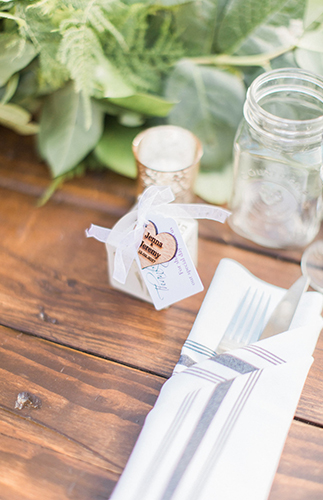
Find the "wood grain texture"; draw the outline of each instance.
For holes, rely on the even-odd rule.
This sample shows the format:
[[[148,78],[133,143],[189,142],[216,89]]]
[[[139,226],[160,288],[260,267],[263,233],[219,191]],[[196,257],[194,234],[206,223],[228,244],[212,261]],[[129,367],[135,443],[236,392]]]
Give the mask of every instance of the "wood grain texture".
[[[23,500],[108,499],[130,455],[147,413],[154,404],[164,379],[106,361],[26,335],[1,327],[0,332],[0,356],[1,360],[0,381],[0,498],[4,500]],[[287,439],[269,499],[319,500],[323,492],[323,429],[294,421]],[[26,408],[19,410],[14,408],[17,393],[26,389],[42,399],[41,409]]]
[[[7,190],[0,190],[0,222],[3,229],[0,246],[1,270],[0,283],[1,315],[3,324],[30,333],[109,358],[169,376],[180,349],[190,330],[218,264],[222,258],[227,257],[237,260],[260,278],[271,281],[275,278],[275,284],[288,287],[299,274],[299,266],[288,264],[268,257],[256,258],[254,254],[234,247],[200,239],[198,269],[206,290],[167,309],[157,313],[152,305],[143,302],[110,288],[107,278],[106,253],[104,245],[92,239],[86,239],[84,231],[92,222],[110,228],[115,219],[98,211],[51,202],[41,209],[34,208],[34,198]],[[42,312],[57,323],[42,320]]]
[[[1,473],[0,482],[0,500],[63,500],[67,499],[88,500],[100,500],[108,498],[118,478],[116,474],[78,458],[65,455],[62,451],[51,448],[47,441],[47,437],[41,428],[36,430],[38,439],[34,440],[34,436],[30,429],[30,424],[26,426],[23,421],[9,425],[1,417],[0,428],[0,469]]]
[[[292,424],[272,487],[268,500],[321,500],[323,497],[323,429],[301,423],[294,420]]]
[[[32,137],[20,137],[5,129],[0,129],[1,144],[0,153],[0,322],[0,332],[0,500],[28,500],[107,499],[126,463],[149,411],[153,405],[164,381],[170,375],[204,298],[218,264],[222,258],[234,258],[262,280],[287,288],[299,277],[301,250],[278,251],[262,248],[234,234],[228,226],[208,221],[200,221],[199,255],[198,270],[206,290],[158,313],[152,305],[118,292],[108,285],[105,245],[85,237],[84,231],[93,223],[110,228],[132,205],[135,199],[135,182],[110,172],[94,173],[65,184],[45,207],[37,210],[36,201],[50,183],[48,169],[37,156]],[[297,421],[293,422],[275,478],[269,500],[318,500],[323,498],[323,370],[323,338],[321,334],[314,355],[315,360],[308,377],[296,412]],[[26,390],[42,399],[41,409],[15,409],[17,394]]]
[[[256,255],[249,251],[203,239],[199,243],[199,262],[198,269],[206,290],[158,313],[151,304],[147,304],[113,289],[108,284],[106,270],[106,254],[104,245],[94,240],[85,238],[84,231],[92,222],[109,227],[113,224],[114,218],[100,212],[85,208],[81,210],[73,206],[53,201],[41,209],[35,209],[33,197],[2,189],[0,193],[0,218],[3,234],[0,246],[0,315],[2,324],[68,346],[166,377],[170,376],[183,344],[189,333],[219,261],[225,257],[235,259],[260,278],[277,285],[288,287],[300,274],[299,266],[268,257]],[[320,366],[323,366],[323,340],[320,339],[315,355],[315,362],[304,390],[306,401],[299,417],[323,424],[323,402],[317,394],[317,388],[323,379]]]
[[[7,129],[0,127],[0,186],[14,191],[32,195],[40,199],[52,182],[49,169],[40,159],[37,153],[36,137],[30,136],[20,136]],[[64,201],[82,207],[89,207],[113,214],[120,217],[129,210],[135,201],[136,191],[136,186],[133,180],[118,175],[109,170],[87,172],[86,176],[76,178],[72,181],[66,182],[55,193],[53,197],[58,203]]]
[[[76,178],[63,184],[54,194],[53,199],[58,202],[64,202],[94,209],[120,217],[125,214],[134,203],[136,194],[136,181],[116,174],[108,170],[87,172],[86,177]],[[19,192],[39,197],[45,192],[51,181],[49,169],[37,154],[36,138],[32,136],[23,137],[5,128],[0,126],[1,147],[0,152],[0,186]],[[262,247],[234,233],[227,224],[211,224],[207,221],[200,221],[200,234],[203,238],[228,244],[250,250],[261,255],[278,256],[284,260],[300,261],[302,250],[298,249],[279,250]],[[320,233],[316,239],[323,238],[323,226]],[[196,201],[204,203],[202,199],[196,197]]]
[[[149,411],[157,398],[164,379],[135,370],[39,339],[0,326],[0,357],[1,361],[0,378],[0,499],[3,485],[12,490],[12,495],[3,498],[85,498],[107,498],[125,465]],[[15,407],[16,397],[23,390],[39,397],[43,405],[38,409],[27,407],[20,410]],[[26,495],[20,491],[23,484],[26,489]]]

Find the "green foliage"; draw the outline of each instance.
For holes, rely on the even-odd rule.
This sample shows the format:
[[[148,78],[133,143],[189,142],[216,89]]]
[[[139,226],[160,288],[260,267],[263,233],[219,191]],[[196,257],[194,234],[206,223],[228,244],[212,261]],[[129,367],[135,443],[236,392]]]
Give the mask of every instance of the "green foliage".
[[[137,127],[125,127],[121,125],[114,119],[109,118],[106,123],[104,133],[94,149],[94,154],[101,164],[107,166],[112,170],[128,177],[135,178],[137,173],[134,157],[132,153],[132,142],[136,135],[143,130],[143,128]]]
[[[171,101],[161,97],[147,94],[138,94],[140,93],[129,96],[110,98],[109,103],[116,105],[120,108],[124,108],[140,114],[145,116],[166,117],[175,104],[175,101]]]
[[[173,64],[186,54],[179,39],[173,16],[171,11],[161,11],[157,8],[143,3],[135,3],[129,9],[123,23],[122,30],[126,44],[126,49],[115,40],[109,40],[104,45],[105,52],[110,60],[114,63],[126,80],[140,91],[162,92],[162,78]]]
[[[85,171],[83,161],[93,151],[103,165],[133,178],[136,173],[131,151],[131,140],[141,128],[158,123],[173,123],[192,130],[203,143],[202,173],[197,186],[198,193],[210,200],[223,202],[230,182],[232,142],[241,116],[246,87],[263,71],[282,66],[297,66],[323,75],[323,0],[200,0],[28,0],[0,1],[0,122],[20,133],[39,133],[39,148],[55,180],[46,196],[75,172]],[[222,195],[211,188],[215,181],[221,187]]]
[[[13,75],[26,66],[27,66],[36,55],[36,51],[33,44],[20,38],[19,36],[14,34],[0,33],[0,87],[4,86]]]
[[[217,29],[215,40],[215,47],[220,51],[232,53],[244,54],[269,52],[276,47],[290,47],[302,32],[302,21],[306,5],[306,0],[247,0],[243,2],[235,0],[230,0],[225,3],[225,8]],[[294,22],[299,20],[299,24]]]
[[[204,153],[203,170],[212,170],[220,168],[230,160],[233,140],[237,127],[242,117],[242,109],[245,97],[245,89],[240,74],[235,75],[212,67],[198,66],[189,61],[180,61],[168,78],[166,89],[166,95],[170,98],[179,102],[169,114],[169,122],[191,130],[194,134],[203,139]]]
[[[43,107],[40,123],[39,142],[39,149],[41,154],[48,162],[54,177],[60,176],[73,168],[94,148],[101,136],[103,128],[103,114],[98,104],[94,101],[90,103],[91,123],[90,127],[86,129],[84,115],[84,109],[81,104],[80,93],[75,93],[71,85],[68,85],[50,95]]]
[[[65,84],[68,79],[68,71],[60,62],[57,57],[58,50],[61,40],[61,38],[57,32],[57,27],[54,21],[54,17],[49,14],[43,13],[40,7],[37,7],[37,3],[16,2],[15,10],[20,18],[23,19],[25,24],[19,29],[19,33],[22,39],[31,42],[38,53],[38,66],[39,92],[45,91],[49,92],[53,91]],[[53,9],[56,8],[53,1]],[[51,14],[56,11],[52,10]]]
[[[0,104],[0,123],[5,126],[6,126],[23,135],[33,135],[39,131],[39,125],[31,121],[32,117],[30,113],[16,104],[7,103],[5,104]]]

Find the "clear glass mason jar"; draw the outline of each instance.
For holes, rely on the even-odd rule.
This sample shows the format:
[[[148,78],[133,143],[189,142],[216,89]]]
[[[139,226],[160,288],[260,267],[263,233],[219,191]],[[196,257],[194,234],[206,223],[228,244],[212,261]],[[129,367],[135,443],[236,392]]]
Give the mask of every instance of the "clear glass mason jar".
[[[322,154],[323,112],[323,79],[306,71],[293,68],[288,68],[267,72],[256,78],[249,88],[244,106],[244,117],[237,132],[234,147],[234,184],[230,207],[233,212],[228,222],[235,232],[261,245],[276,248],[301,247],[311,242],[319,230],[322,212]]]

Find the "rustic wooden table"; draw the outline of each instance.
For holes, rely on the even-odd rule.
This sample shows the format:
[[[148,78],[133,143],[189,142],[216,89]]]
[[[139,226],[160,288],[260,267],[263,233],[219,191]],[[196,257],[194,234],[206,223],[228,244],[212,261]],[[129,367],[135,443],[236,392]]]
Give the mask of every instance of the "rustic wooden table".
[[[85,229],[93,223],[110,228],[132,205],[135,199],[135,182],[109,172],[97,173],[68,183],[42,208],[36,208],[37,200],[49,183],[48,169],[37,158],[32,138],[21,137],[1,128],[0,175],[1,266],[0,293],[0,378],[0,498],[7,500],[41,499],[46,500],[82,499],[87,500],[108,499],[126,463],[149,411],[154,404],[162,385],[171,374],[183,343],[188,335],[220,259],[224,257],[235,259],[260,278],[286,288],[300,275],[300,251],[278,252],[258,247],[235,235],[227,225],[204,221],[200,223],[198,270],[205,288],[202,292],[158,313],[151,305],[111,289],[107,281],[105,247],[98,242],[85,238]],[[314,354],[315,358],[294,418],[270,495],[270,500],[321,500],[323,495],[323,340],[322,334]],[[15,408],[17,394],[25,390],[41,399],[41,408]]]

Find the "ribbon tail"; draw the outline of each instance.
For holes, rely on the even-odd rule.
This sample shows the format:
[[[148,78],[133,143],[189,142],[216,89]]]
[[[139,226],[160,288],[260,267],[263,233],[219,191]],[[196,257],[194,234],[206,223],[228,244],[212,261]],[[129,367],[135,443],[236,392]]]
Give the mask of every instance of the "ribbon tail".
[[[207,219],[212,220],[218,222],[224,223],[229,216],[232,215],[230,211],[217,206],[208,205],[202,204],[171,204],[169,205],[165,205],[161,208],[163,215],[175,218],[177,217],[182,218]]]
[[[101,242],[106,243],[106,242],[111,231],[112,230],[103,227],[92,224],[91,224],[90,228],[85,230],[85,233],[87,238],[92,237]]]

